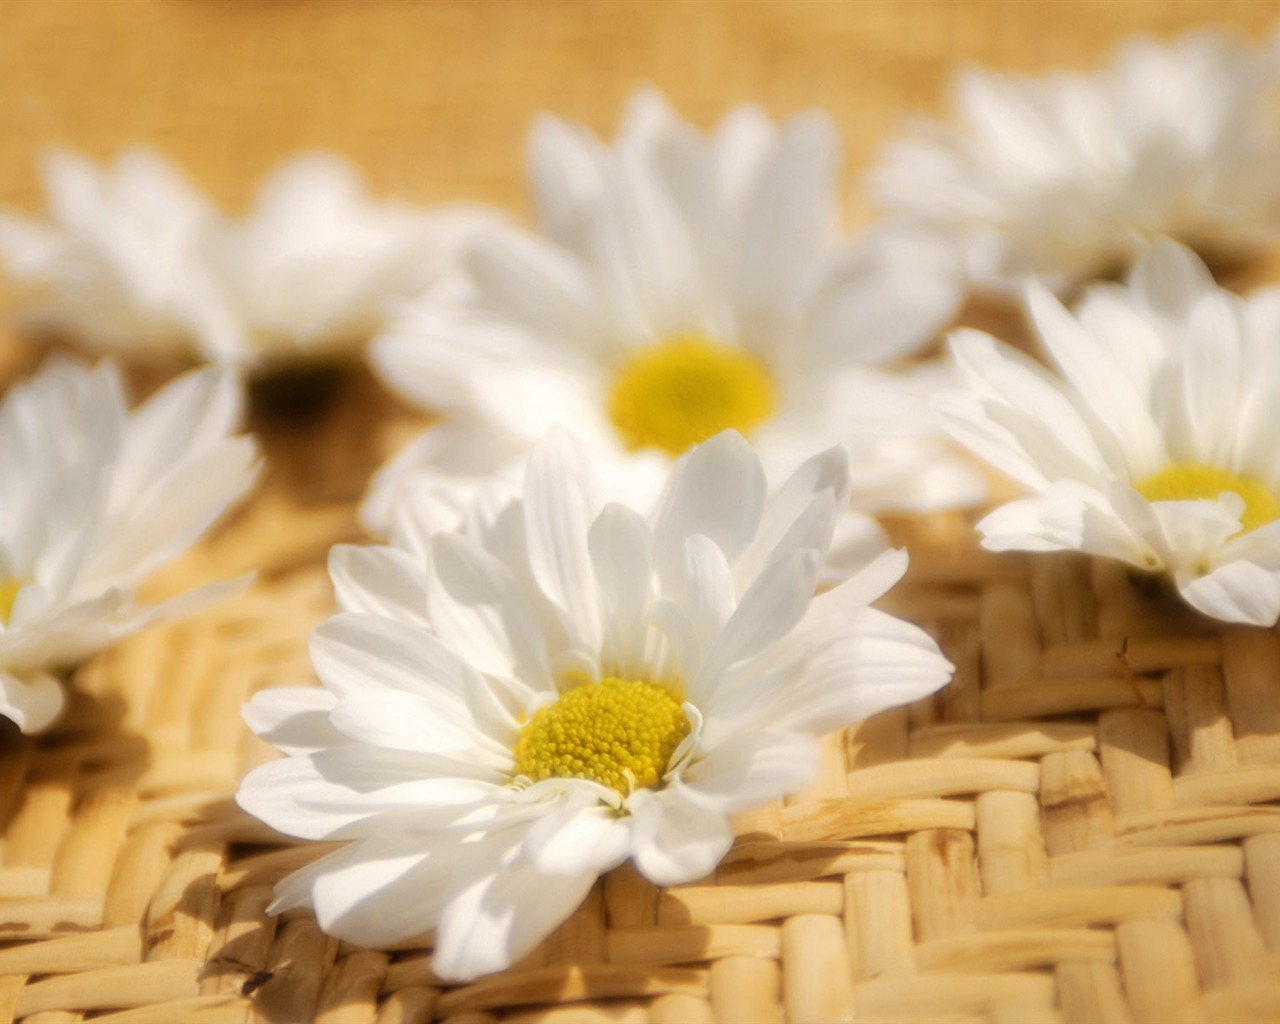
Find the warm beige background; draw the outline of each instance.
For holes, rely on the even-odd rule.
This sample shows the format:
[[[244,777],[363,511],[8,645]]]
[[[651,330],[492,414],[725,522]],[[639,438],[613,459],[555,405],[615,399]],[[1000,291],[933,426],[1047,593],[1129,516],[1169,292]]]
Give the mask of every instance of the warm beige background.
[[[597,2],[554,0],[481,0],[421,3],[353,0],[0,0],[0,205],[42,207],[35,158],[43,146],[63,142],[104,158],[129,141],[149,142],[168,152],[222,203],[242,204],[271,165],[299,147],[327,146],[343,151],[362,165],[375,189],[418,201],[465,197],[521,203],[522,140],[532,114],[545,108],[610,132],[631,89],[645,80],[661,86],[685,115],[709,125],[732,103],[755,99],[776,115],[819,104],[837,118],[848,144],[850,184],[906,111],[940,109],[948,75],[965,60],[1025,71],[1096,64],[1123,36],[1139,30],[1165,36],[1210,20],[1262,38],[1280,18],[1280,5],[1270,0],[1042,0],[918,0],[914,2],[789,0],[747,3]]]

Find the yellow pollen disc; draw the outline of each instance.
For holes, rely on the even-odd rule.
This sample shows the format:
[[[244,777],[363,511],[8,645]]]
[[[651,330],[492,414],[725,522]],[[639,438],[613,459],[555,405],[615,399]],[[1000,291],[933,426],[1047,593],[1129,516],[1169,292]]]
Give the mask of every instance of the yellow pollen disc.
[[[7,626],[19,592],[29,581],[12,577],[0,579],[0,621]]]
[[[691,729],[680,702],[665,689],[652,683],[607,677],[595,684],[582,686],[564,693],[556,702],[537,711],[521,731],[514,748],[516,773],[536,782],[552,778],[579,778],[594,781],[625,796],[636,788],[657,788],[675,750]]]
[[[777,405],[776,385],[766,368],[752,355],[740,349],[718,343],[698,333],[684,333],[638,350],[616,370],[610,389],[607,411],[619,435],[629,450],[656,448],[677,456],[723,430],[732,428],[746,434],[771,416]]]
[[[1241,519],[1244,533],[1255,529],[1280,517],[1280,500],[1258,480],[1212,466],[1190,463],[1171,463],[1159,472],[1134,484],[1135,489],[1150,501],[1216,499],[1225,492],[1233,492],[1243,499],[1245,506]]]

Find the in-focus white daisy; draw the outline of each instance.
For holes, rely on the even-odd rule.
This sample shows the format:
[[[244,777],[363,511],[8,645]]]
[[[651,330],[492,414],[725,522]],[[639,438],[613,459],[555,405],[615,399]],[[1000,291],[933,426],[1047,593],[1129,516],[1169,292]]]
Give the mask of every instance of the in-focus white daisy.
[[[341,612],[314,631],[310,652],[324,689],[264,690],[244,710],[250,727],[290,755],[251,771],[236,797],[243,807],[287,835],[351,842],[280,882],[272,911],[310,905],[329,933],[366,946],[384,946],[436,929],[434,971],[461,980],[504,968],[525,954],[575,909],[599,875],[629,858],[658,885],[690,881],[711,871],[733,841],[729,816],[783,795],[810,780],[818,768],[813,738],[877,711],[926,696],[945,684],[952,670],[923,631],[867,606],[902,575],[906,553],[887,551],[842,585],[814,599],[815,576],[847,493],[846,457],[836,448],[808,460],[769,501],[760,461],[738,434],[721,433],[678,462],[654,516],[600,500],[585,450],[557,431],[535,448],[520,498],[473,508],[465,533],[436,533],[405,547],[336,547],[329,562]]]
[[[1168,44],[1140,38],[1120,49],[1109,66],[1093,74],[1062,74],[1033,78],[970,69],[957,78],[953,93],[954,119],[949,123],[924,122],[888,146],[883,164],[871,176],[884,207],[954,236],[963,248],[971,277],[979,286],[999,290],[1017,287],[1032,273],[1061,293],[1078,281],[1101,277],[1128,264],[1155,237],[1170,236],[1194,247],[1209,260],[1237,261],[1254,253],[1261,242],[1275,239],[1280,216],[1280,54],[1216,32],[1197,31]]]
[[[52,222],[0,212],[0,256],[12,277],[29,287],[29,312],[35,320],[99,351],[160,353],[243,364],[258,372],[299,360],[333,358],[376,332],[386,303],[430,289],[451,269],[455,254],[469,234],[498,220],[495,214],[459,205],[427,211],[367,197],[357,171],[336,155],[308,153],[286,162],[264,183],[250,216],[230,219],[215,209],[157,153],[137,148],[124,153],[113,169],[100,169],[72,152],[52,152],[43,166]]]
[[[446,417],[378,473],[361,512],[368,529],[385,535],[404,481],[424,475],[462,507],[479,479],[514,469],[552,424],[563,424],[588,444],[596,461],[644,495],[660,485],[673,458],[725,428],[749,436],[773,477],[780,479],[813,453],[842,441],[850,452],[854,504],[865,511],[893,508],[914,510],[979,501],[982,482],[946,445],[926,406],[933,374],[891,373],[885,366],[925,344],[953,313],[960,294],[959,269],[949,248],[928,234],[886,230],[853,243],[840,237],[836,192],[839,145],[826,116],[807,112],[776,126],[757,108],[739,107],[707,138],[679,119],[656,93],[637,93],[616,143],[607,147],[580,126],[543,116],[531,131],[530,176],[541,235],[508,231],[483,234],[469,253],[470,292],[433,298],[401,316],[371,348],[371,359],[389,387]]]
[[[1077,550],[1122,560],[1143,573],[1167,575],[1188,604],[1217,619],[1271,626],[1280,616],[1280,424],[1280,290],[1269,290],[1244,300],[1216,287],[1207,269],[1190,251],[1166,240],[1158,243],[1136,263],[1127,287],[1095,284],[1072,316],[1039,284],[1027,292],[1032,319],[1062,380],[980,332],[959,332],[951,347],[969,390],[938,397],[939,410],[954,437],[1029,489],[1033,495],[1002,506],[978,523],[986,547],[997,550]]]
[[[12,387],[0,405],[0,475],[6,499],[0,503],[0,715],[14,720],[25,733],[41,730],[53,722],[65,701],[57,673],[157,618],[183,614],[242,585],[238,582],[209,585],[153,607],[135,604],[134,588],[158,567],[189,547],[253,483],[259,459],[252,438],[233,435],[241,407],[241,388],[231,373],[209,369],[180,376],[130,414],[113,368],[105,362],[93,369],[54,359],[32,380]]]

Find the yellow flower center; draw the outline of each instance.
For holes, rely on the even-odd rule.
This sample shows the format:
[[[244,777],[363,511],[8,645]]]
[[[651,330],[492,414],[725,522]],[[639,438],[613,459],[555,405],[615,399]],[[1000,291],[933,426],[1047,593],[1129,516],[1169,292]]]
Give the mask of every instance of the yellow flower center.
[[[30,581],[11,577],[0,579],[0,620],[4,625],[8,624],[19,592]]]
[[[652,683],[607,677],[598,682],[565,692],[555,703],[539,709],[521,731],[514,748],[516,773],[536,782],[552,778],[579,778],[594,781],[626,796],[635,788],[657,788],[674,751],[691,730],[681,703],[665,689]]]
[[[638,350],[617,369],[609,393],[608,412],[617,431],[628,449],[658,448],[676,456],[723,430],[733,428],[746,435],[773,413],[777,403],[776,385],[764,365],[749,352],[713,341],[699,333],[682,333]]]
[[[1225,492],[1234,492],[1245,502],[1245,508],[1241,516],[1243,532],[1251,531],[1280,517],[1280,500],[1257,479],[1207,465],[1175,462],[1168,465],[1157,473],[1134,484],[1135,489],[1150,501],[1216,499]]]

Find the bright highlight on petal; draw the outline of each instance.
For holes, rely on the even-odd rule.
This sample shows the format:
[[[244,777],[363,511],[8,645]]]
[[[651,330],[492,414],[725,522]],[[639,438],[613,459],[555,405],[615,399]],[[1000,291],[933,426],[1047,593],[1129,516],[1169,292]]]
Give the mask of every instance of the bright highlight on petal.
[[[1280,500],[1262,483],[1254,478],[1209,465],[1175,462],[1168,465],[1156,474],[1134,483],[1134,488],[1150,501],[1216,500],[1223,493],[1234,492],[1245,502],[1245,509],[1240,518],[1244,532],[1253,530],[1280,517]]]
[[[8,624],[18,595],[22,588],[31,581],[11,577],[0,580],[0,623]]]
[[[747,436],[774,413],[777,403],[777,387],[767,368],[749,352],[714,341],[699,333],[682,333],[634,351],[616,370],[609,393],[608,413],[626,448],[633,450],[657,448],[675,457],[723,430],[734,429]]]
[[[656,788],[667,770],[668,760],[692,729],[680,702],[666,688],[649,682],[608,677],[596,683],[567,691],[552,705],[539,709],[521,732],[514,749],[516,774],[536,782],[554,778],[578,778],[596,782],[626,796],[638,788]]]

